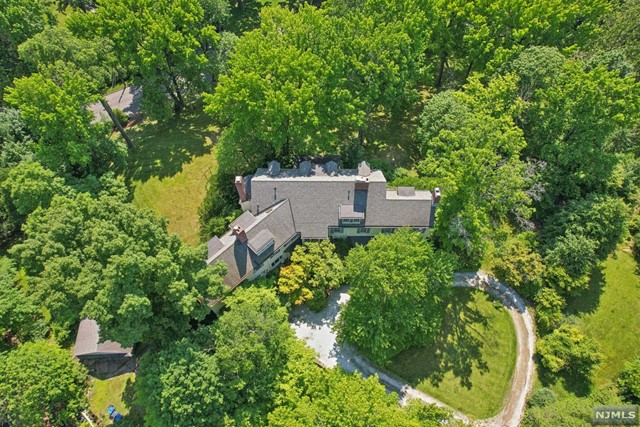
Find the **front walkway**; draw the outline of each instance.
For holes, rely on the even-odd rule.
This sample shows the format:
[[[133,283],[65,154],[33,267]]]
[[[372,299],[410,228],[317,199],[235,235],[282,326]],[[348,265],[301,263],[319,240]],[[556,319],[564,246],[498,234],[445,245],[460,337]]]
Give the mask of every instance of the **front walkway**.
[[[340,306],[349,300],[348,287],[343,287],[330,294],[328,306],[319,313],[310,312],[305,306],[294,309],[291,324],[297,337],[306,341],[318,354],[318,362],[330,368],[339,364],[346,372],[358,371],[365,376],[376,374],[389,392],[394,391],[398,393],[403,403],[409,398],[416,398],[425,402],[452,409],[442,402],[410,386],[403,381],[384,372],[373,366],[350,346],[338,344],[336,334],[332,328],[339,314]],[[526,398],[533,384],[534,365],[533,356],[535,345],[535,330],[533,326],[533,320],[522,299],[516,292],[480,271],[476,273],[456,273],[454,286],[473,287],[489,293],[501,301],[509,312],[515,325],[518,344],[518,355],[511,386],[502,411],[494,417],[472,423],[476,425],[504,427],[518,427],[524,414]],[[454,410],[455,417],[471,424],[472,422],[466,415]]]

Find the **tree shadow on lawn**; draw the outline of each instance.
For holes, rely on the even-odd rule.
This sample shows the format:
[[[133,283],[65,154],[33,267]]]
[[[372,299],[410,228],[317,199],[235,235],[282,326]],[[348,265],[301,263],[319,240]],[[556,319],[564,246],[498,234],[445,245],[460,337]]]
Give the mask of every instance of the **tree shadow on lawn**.
[[[572,297],[568,298],[567,305],[564,312],[568,315],[577,315],[581,314],[592,313],[596,311],[600,303],[600,299],[606,285],[606,280],[603,266],[597,266],[592,271],[589,283],[587,289],[586,289]]]
[[[144,413],[144,408],[136,403],[135,399],[136,397],[135,382],[128,378],[122,394],[122,401],[129,412],[123,416],[122,421],[117,424],[123,427],[134,427],[143,425]]]
[[[593,383],[590,378],[580,375],[572,375],[567,373],[556,374],[547,369],[541,363],[537,363],[539,381],[544,387],[551,388],[555,383],[560,383],[564,389],[578,397],[584,397],[590,394],[593,388]]]
[[[211,153],[212,144],[206,142],[207,136],[214,140],[218,136],[210,130],[211,119],[202,112],[193,112],[170,118],[163,122],[144,122],[128,131],[137,147],[130,155],[126,176],[128,180],[145,181],[152,177],[164,178],[173,176],[182,171],[183,165],[190,162],[192,158]]]
[[[491,329],[488,321],[472,302],[473,292],[456,292],[452,298],[447,308],[441,334],[433,345],[427,347],[410,349],[403,352],[394,358],[391,365],[396,372],[402,372],[402,376],[414,386],[427,379],[436,387],[443,381],[446,374],[450,372],[459,380],[461,385],[469,390],[473,387],[471,376],[474,368],[483,374],[488,372],[489,368],[483,355],[482,348],[485,343],[490,343],[495,334]]]

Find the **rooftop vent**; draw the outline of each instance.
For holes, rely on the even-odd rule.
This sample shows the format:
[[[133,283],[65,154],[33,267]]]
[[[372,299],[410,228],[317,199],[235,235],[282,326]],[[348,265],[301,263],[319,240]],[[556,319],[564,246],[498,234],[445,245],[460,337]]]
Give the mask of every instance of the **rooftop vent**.
[[[279,174],[281,170],[281,166],[279,162],[278,162],[274,160],[268,163],[268,175],[273,176],[275,176]]]
[[[312,164],[308,161],[304,161],[300,163],[298,167],[299,173],[302,176],[309,176],[312,168]]]
[[[371,174],[371,170],[370,166],[366,161],[362,161],[358,166],[358,175],[365,177],[367,177]]]
[[[333,161],[328,161],[330,162],[325,163],[324,167],[326,174],[332,176],[336,174],[338,170],[338,165],[337,163]]]

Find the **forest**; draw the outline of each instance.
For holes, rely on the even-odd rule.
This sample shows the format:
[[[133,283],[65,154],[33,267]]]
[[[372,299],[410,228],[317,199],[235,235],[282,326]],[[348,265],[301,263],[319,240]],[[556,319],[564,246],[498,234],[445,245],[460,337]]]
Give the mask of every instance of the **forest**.
[[[336,288],[349,285],[351,298],[336,326],[338,336],[377,365],[393,371],[407,351],[434,345],[451,316],[445,303],[460,294],[451,290],[454,272],[486,271],[514,289],[527,303],[536,321],[536,381],[522,421],[523,426],[582,426],[591,421],[593,405],[640,404],[640,265],[640,2],[636,0],[323,0],[0,0],[0,395],[0,426],[90,426],[81,414],[87,412],[98,426],[108,423],[94,406],[99,383],[71,354],[80,319],[91,318],[100,324],[100,337],[133,348],[139,367],[127,382],[124,426],[412,426],[465,425],[451,411],[413,399],[404,405],[375,378],[317,366],[314,353],[295,337],[288,320],[298,305],[321,311]],[[384,173],[390,187],[441,188],[442,195],[428,239],[405,229],[353,247],[346,241],[307,242],[295,248],[289,262],[272,274],[229,293],[223,284],[224,264],[206,265],[208,239],[224,233],[241,211],[232,180],[274,160],[293,168],[301,158],[339,155],[342,168],[353,168],[363,159]],[[108,96],[131,87],[136,89],[137,112],[109,107]],[[224,297],[226,310],[215,316],[208,302]],[[105,121],[95,118],[91,104],[106,110]]]

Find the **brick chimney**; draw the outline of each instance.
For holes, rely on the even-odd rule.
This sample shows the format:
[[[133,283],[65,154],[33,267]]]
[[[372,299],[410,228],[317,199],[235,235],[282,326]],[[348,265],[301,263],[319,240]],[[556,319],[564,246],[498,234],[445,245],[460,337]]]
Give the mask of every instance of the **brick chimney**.
[[[239,196],[240,202],[244,202],[248,200],[248,196],[246,191],[246,187],[242,176],[236,176],[235,179],[235,186]]]
[[[245,243],[248,239],[245,231],[241,226],[237,225],[232,228],[233,235],[234,234],[235,235],[240,244],[241,244]]]

